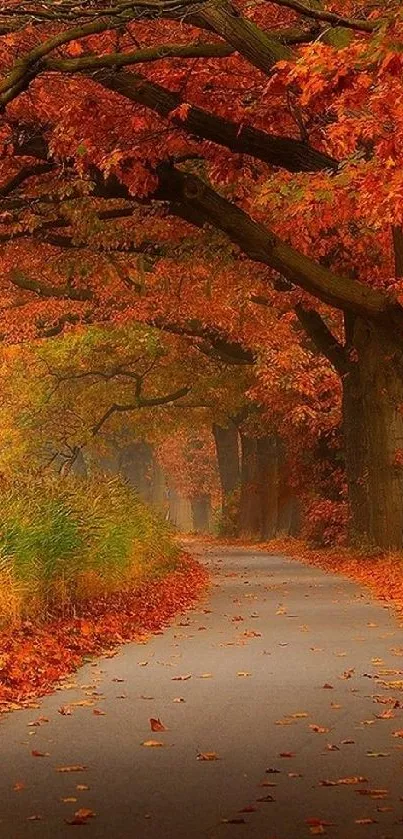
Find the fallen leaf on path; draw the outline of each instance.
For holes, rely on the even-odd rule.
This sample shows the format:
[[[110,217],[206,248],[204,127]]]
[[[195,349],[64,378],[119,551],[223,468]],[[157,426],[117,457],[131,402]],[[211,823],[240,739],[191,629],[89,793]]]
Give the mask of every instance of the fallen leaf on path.
[[[269,768],[265,770],[266,775],[267,774],[280,774],[281,772],[282,771],[275,768]]]
[[[329,751],[340,751],[340,749],[337,745],[328,743],[326,746],[326,749]]]
[[[31,753],[32,756],[37,757],[43,757],[48,756],[51,754],[48,752],[44,752],[36,750],[32,750]]]
[[[375,799],[384,798],[389,795],[388,790],[384,789],[364,789],[360,790],[355,790],[356,793],[362,796],[368,796]]]
[[[267,795],[258,798],[255,800],[259,803],[270,803],[275,802],[275,798],[271,795]]]
[[[355,668],[350,668],[350,669],[343,672],[338,678],[343,680],[347,680],[352,678],[355,673]]]
[[[326,683],[323,685],[323,689],[335,689],[332,687],[334,686],[328,683]]]
[[[255,806],[251,805],[248,805],[243,808],[239,810],[239,813],[252,813],[257,811],[257,809]]]
[[[37,821],[42,820],[43,817],[39,814],[34,814],[32,815],[27,817],[27,820],[32,821]]]
[[[201,752],[197,754],[197,760],[204,761],[216,761],[221,759],[216,752]]]
[[[149,723],[150,721],[150,727],[153,732],[160,732],[167,731],[167,729],[163,723],[162,722],[160,718],[150,718]]]
[[[397,730],[392,733],[392,736],[398,738],[403,738],[403,729],[401,730]]]
[[[377,719],[390,719],[395,718],[395,715],[392,709],[388,709],[377,715],[376,716]]]
[[[42,716],[38,718],[38,719],[28,723],[28,727],[38,727],[45,723],[49,723],[49,719],[45,717]]]
[[[94,818],[96,814],[93,810],[86,808],[81,808],[74,813],[75,817],[85,819]]]
[[[150,739],[152,740],[147,740],[142,742],[141,745],[145,747],[162,747],[166,745],[162,742],[154,740]]]
[[[388,757],[391,755],[388,753],[379,752],[371,751],[367,751],[367,755],[370,757],[380,758],[384,757]]]
[[[91,788],[87,785],[83,784],[77,784],[76,786],[76,790],[79,791],[86,791],[90,789]]]
[[[355,741],[351,739],[344,739],[346,740],[342,740],[341,743],[343,745],[350,745],[355,744]]]
[[[371,818],[362,818],[360,819],[355,819],[355,824],[364,826],[378,823],[377,821]]]
[[[305,820],[305,823],[309,826],[315,827],[320,826],[328,826],[333,827],[331,826],[336,826],[335,823],[334,823],[324,820],[316,818],[309,818]]]
[[[24,790],[26,787],[25,783],[21,781],[16,781],[13,787],[13,790],[18,792]]]
[[[177,697],[173,699],[174,704],[175,703],[185,703],[185,699],[182,697]]]
[[[238,671],[237,674],[238,677],[248,677],[252,675],[250,672],[242,671]]]
[[[199,678],[203,679],[207,679],[212,678],[212,674],[210,673],[204,673],[200,675]]]
[[[173,677],[172,678],[173,681],[186,681],[190,679],[192,674],[184,674],[186,675],[181,675]]]
[[[364,777],[360,776],[353,776],[355,777],[350,777],[333,780],[321,780],[319,783],[320,786],[331,787],[329,786],[348,785],[354,785],[362,783],[367,783],[368,779]]]
[[[59,714],[67,716],[72,715],[72,710],[70,706],[66,705],[67,706],[61,706],[58,710],[58,712]]]
[[[66,797],[59,799],[64,803],[75,803],[77,802],[77,798],[75,797]]]
[[[311,834],[314,835],[322,835],[326,833],[326,831],[323,825],[318,825],[316,826],[311,826],[309,829]]]
[[[317,725],[315,724],[310,724],[309,727],[313,732],[321,734],[329,733],[330,729],[326,727]]]
[[[295,753],[289,752],[281,752],[280,754],[279,752],[279,757],[284,758],[291,758],[295,757]]]
[[[61,766],[56,768],[56,771],[60,773],[69,773],[86,771],[87,770],[87,766],[80,764],[74,764],[76,765]]]

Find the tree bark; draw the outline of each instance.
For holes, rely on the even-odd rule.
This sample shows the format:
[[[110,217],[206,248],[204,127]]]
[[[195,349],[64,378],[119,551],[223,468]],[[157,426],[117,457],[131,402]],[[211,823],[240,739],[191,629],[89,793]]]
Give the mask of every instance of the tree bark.
[[[403,548],[403,352],[397,340],[372,321],[356,317],[350,327],[350,342],[354,352],[351,364],[351,370],[344,379],[344,428],[347,475],[351,516],[351,529],[355,542],[367,543],[386,550]]]
[[[237,524],[234,520],[234,510],[233,510],[235,495],[239,488],[240,484],[240,468],[239,445],[238,431],[234,423],[230,421],[227,427],[214,424],[212,430],[215,442],[218,466],[222,495],[222,512],[223,534],[230,535],[237,535]]]
[[[260,525],[261,513],[259,493],[259,486],[257,470],[257,440],[241,433],[240,435],[242,459],[241,472],[241,484],[239,518],[239,525],[240,535],[247,537],[258,537],[260,533]]]
[[[257,466],[258,488],[260,503],[260,538],[264,541],[275,537],[277,533],[279,513],[279,441],[275,435],[261,437],[257,439]]]
[[[211,499],[209,494],[202,494],[191,499],[191,503],[193,522],[193,530],[199,533],[206,533],[210,532],[211,518]]]

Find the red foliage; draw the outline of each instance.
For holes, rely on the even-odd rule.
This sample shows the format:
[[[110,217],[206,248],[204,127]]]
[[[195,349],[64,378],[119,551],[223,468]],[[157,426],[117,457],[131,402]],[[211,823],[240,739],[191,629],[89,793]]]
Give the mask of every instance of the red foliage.
[[[0,712],[22,706],[38,696],[50,693],[58,680],[82,665],[84,657],[90,655],[100,655],[118,644],[143,638],[147,634],[161,630],[175,615],[190,607],[198,598],[208,582],[207,571],[188,555],[184,554],[175,570],[159,581],[148,581],[136,590],[116,593],[105,598],[100,598],[85,604],[82,615],[74,618],[63,618],[41,624],[26,622],[17,630],[3,632],[0,636]]]

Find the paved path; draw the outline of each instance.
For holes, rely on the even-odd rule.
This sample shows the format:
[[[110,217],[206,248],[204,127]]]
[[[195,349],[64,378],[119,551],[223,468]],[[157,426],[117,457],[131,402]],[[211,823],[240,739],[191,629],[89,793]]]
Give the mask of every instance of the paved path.
[[[144,645],[129,644],[114,656],[85,665],[67,688],[44,700],[38,709],[15,713],[0,720],[0,836],[5,839],[71,837],[77,830],[94,839],[232,839],[233,835],[257,839],[299,839],[323,833],[336,839],[396,839],[403,836],[403,740],[392,733],[403,728],[403,710],[393,708],[393,699],[403,700],[403,637],[390,612],[349,582],[288,560],[249,550],[214,547],[203,557],[216,574],[210,595],[201,605]],[[97,812],[84,826],[65,824],[81,806]],[[160,718],[169,730],[164,733],[150,733],[149,717]],[[57,766],[86,765],[86,771],[59,773]],[[197,754],[215,752],[220,760],[197,760]],[[140,745],[149,739],[163,742],[163,748]],[[361,777],[368,780],[341,784],[336,781]],[[58,713],[61,706],[71,706],[71,716]],[[377,719],[384,711],[392,711],[394,718]],[[48,719],[39,726],[28,725],[40,717]],[[32,757],[32,750],[50,753],[43,757]],[[333,822],[335,826],[322,826],[319,821]]]

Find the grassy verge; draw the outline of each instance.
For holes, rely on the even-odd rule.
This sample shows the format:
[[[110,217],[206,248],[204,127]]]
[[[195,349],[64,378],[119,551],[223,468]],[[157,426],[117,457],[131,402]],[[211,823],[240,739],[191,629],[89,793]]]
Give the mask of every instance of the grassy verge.
[[[136,639],[161,628],[176,614],[191,605],[200,594],[207,581],[206,572],[176,545],[169,527],[138,499],[124,482],[116,479],[86,481],[70,478],[64,481],[29,479],[11,483],[1,482],[0,537],[0,711],[19,706],[51,690],[56,681],[78,667],[86,656],[99,654],[119,643]]]
[[[127,484],[116,478],[109,480],[98,477],[86,481],[72,477],[64,480],[34,478],[0,483],[0,627],[15,624],[28,618],[47,618],[55,613],[69,614],[88,600],[128,588],[151,575],[154,579],[174,568],[179,555],[168,526],[140,501]]]

